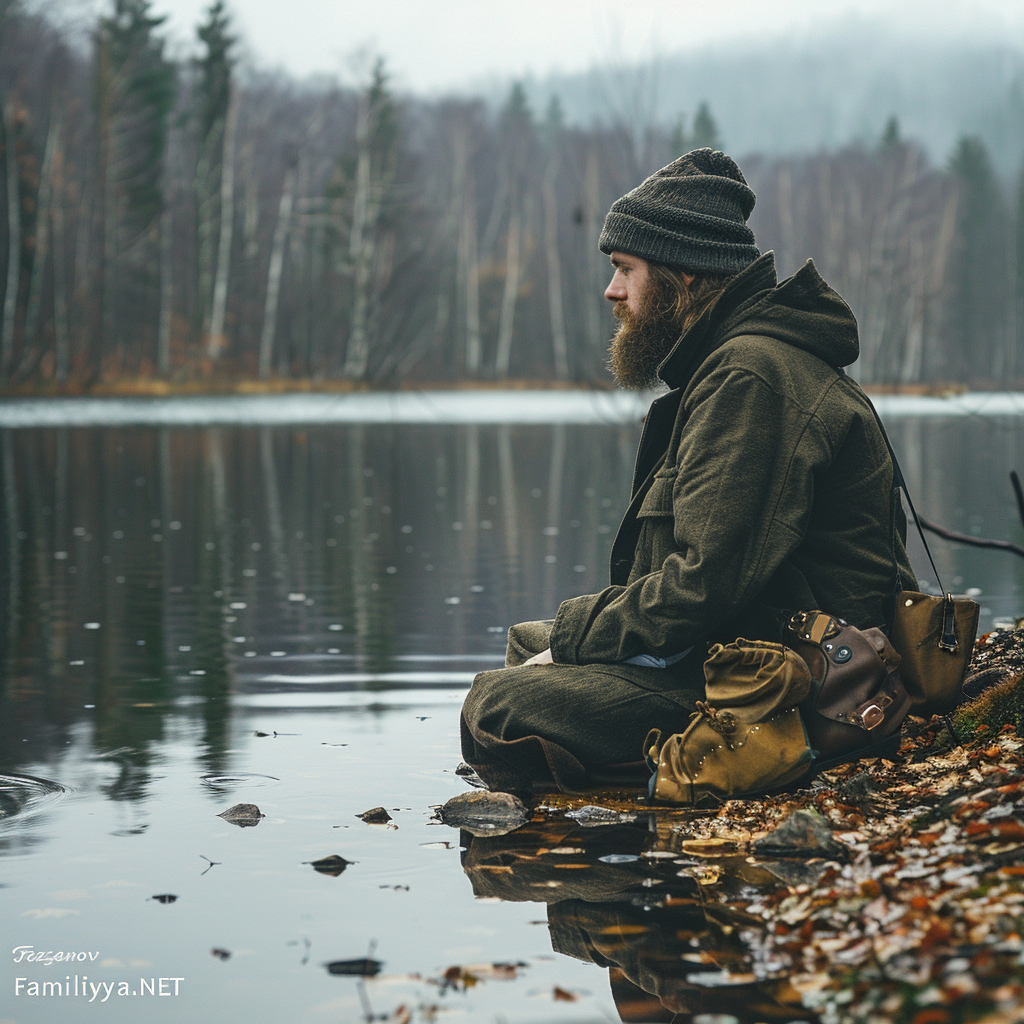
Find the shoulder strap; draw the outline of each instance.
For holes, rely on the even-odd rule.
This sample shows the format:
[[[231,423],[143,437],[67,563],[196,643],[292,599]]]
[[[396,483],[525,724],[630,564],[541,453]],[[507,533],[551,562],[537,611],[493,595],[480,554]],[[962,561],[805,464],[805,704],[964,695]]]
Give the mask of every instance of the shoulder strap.
[[[943,585],[907,486],[905,479],[883,423],[871,400],[865,395],[867,401],[886,444],[893,468],[893,488],[894,492],[902,491],[905,497],[934,575],[941,591],[945,593]],[[894,560],[896,548],[896,526],[894,513],[892,520],[893,546]],[[896,582],[895,587],[896,593],[901,590],[899,568],[896,564],[895,569]]]

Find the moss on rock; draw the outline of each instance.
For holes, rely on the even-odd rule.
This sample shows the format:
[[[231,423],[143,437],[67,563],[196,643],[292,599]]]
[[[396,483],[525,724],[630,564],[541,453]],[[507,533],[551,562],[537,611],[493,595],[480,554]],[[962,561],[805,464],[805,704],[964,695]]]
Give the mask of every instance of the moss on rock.
[[[1005,725],[1013,725],[1019,734],[1024,735],[1024,672],[1019,671],[1010,674],[975,698],[959,706],[952,714],[953,724],[960,736],[966,739],[982,731],[997,732]]]

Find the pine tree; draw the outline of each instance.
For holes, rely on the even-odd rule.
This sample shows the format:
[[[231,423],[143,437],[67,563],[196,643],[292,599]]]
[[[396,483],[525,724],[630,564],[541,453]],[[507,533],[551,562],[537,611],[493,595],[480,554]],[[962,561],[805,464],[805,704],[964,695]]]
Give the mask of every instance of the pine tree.
[[[702,101],[698,108],[694,118],[692,135],[690,141],[692,148],[701,148],[706,147],[717,150],[722,149],[722,141],[719,134],[718,127],[710,111],[709,105],[706,101]]]
[[[895,115],[891,115],[888,119],[882,133],[881,140],[881,147],[884,149],[890,149],[900,145],[902,142],[899,121]]]
[[[961,136],[949,160],[948,169],[958,182],[960,191],[958,230],[960,241],[959,267],[954,279],[956,284],[952,297],[951,320],[953,349],[949,366],[959,377],[974,376],[989,380],[999,379],[1006,370],[1006,335],[1008,304],[1006,264],[1009,254],[1009,219],[1001,191],[986,148],[981,139],[974,136]]]
[[[174,65],[163,56],[164,41],[155,34],[166,18],[151,16],[149,0],[114,0],[113,14],[100,19],[94,38],[94,94],[98,139],[98,218],[102,244],[98,270],[100,306],[98,344],[101,351],[112,344],[117,366],[124,370],[130,349],[134,368],[138,369],[145,350],[155,339],[159,285],[159,224],[164,202],[164,165],[169,115],[174,100],[176,81]]]
[[[685,119],[681,114],[677,119],[676,123],[671,132],[669,145],[671,154],[673,158],[680,156],[692,149],[691,140],[687,133]]]

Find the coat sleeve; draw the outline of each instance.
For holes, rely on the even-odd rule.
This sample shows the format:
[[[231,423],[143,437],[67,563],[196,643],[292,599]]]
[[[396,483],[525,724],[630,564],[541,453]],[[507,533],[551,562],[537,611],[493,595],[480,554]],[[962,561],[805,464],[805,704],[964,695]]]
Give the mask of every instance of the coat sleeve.
[[[758,374],[747,369],[723,367],[709,375],[692,394],[681,414],[687,417],[681,436],[671,496],[675,553],[669,554],[661,568],[623,587],[617,586],[565,601],[560,606],[550,635],[553,661],[566,664],[617,663],[644,652],[665,656],[685,650],[755,597],[804,537],[810,517],[816,471],[829,463],[831,455],[827,434],[813,413],[778,392]]]

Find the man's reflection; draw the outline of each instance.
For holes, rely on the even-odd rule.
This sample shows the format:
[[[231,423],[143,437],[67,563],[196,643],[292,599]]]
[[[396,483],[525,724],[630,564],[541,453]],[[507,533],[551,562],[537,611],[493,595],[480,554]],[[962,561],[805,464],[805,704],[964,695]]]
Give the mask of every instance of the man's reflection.
[[[618,825],[587,827],[563,820],[530,824],[506,836],[478,838],[463,832],[463,864],[476,896],[545,903],[553,950],[608,969],[612,994],[622,1022],[690,1021],[702,1015],[726,1014],[743,1023],[815,1021],[785,978],[757,981],[752,971],[750,946],[764,927],[759,919],[708,899],[697,880],[702,868],[694,858],[665,856],[667,844],[642,826]],[[737,856],[726,863],[725,889],[770,881],[766,872]]]

